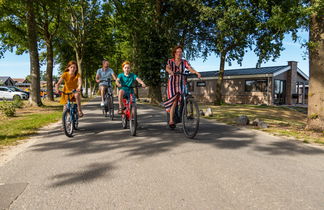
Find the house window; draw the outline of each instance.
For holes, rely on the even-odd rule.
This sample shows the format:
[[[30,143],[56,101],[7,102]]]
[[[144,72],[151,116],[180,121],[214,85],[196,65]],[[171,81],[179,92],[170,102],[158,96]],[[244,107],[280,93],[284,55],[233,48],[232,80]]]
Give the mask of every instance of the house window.
[[[245,92],[265,92],[267,91],[267,87],[268,85],[267,80],[246,80],[245,83]]]
[[[206,86],[206,82],[204,81],[198,81],[196,84],[197,87],[205,87]]]
[[[188,85],[189,90],[190,92],[194,92],[194,81],[191,81],[187,83]]]

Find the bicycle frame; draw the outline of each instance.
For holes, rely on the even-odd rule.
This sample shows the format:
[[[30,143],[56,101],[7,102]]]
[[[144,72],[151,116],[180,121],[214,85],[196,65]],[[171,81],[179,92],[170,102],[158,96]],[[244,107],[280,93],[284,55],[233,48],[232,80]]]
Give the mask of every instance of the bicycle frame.
[[[62,92],[60,93],[67,95],[68,97],[66,105],[65,103],[65,108],[62,115],[62,119],[64,130],[65,135],[69,137],[73,137],[73,130],[77,130],[78,128],[78,119],[77,108],[77,104],[73,103],[74,102],[70,99],[71,95],[76,91],[73,91],[69,93]],[[70,115],[68,116],[67,117],[67,112]]]
[[[193,98],[190,94],[188,90],[188,87],[186,79],[185,78],[185,82],[182,84],[182,88],[183,92],[178,96],[181,98],[180,108],[178,104],[177,105],[175,109],[174,118],[178,120],[175,120],[175,123],[181,123],[182,121],[181,117],[182,115],[184,104],[184,103],[189,97],[192,98]],[[175,74],[178,75],[188,76],[187,74]]]
[[[67,94],[63,92],[61,93],[68,95],[68,101],[66,105],[65,105],[67,110],[68,108],[70,111],[71,121],[74,122],[75,122],[76,118],[75,120],[74,113],[78,112],[76,111],[77,109],[77,104],[73,103],[73,101],[71,101],[70,97],[72,94],[73,93]]]
[[[126,120],[129,120],[131,116],[130,117],[131,112],[130,114],[130,108],[132,104],[136,103],[135,99],[133,94],[132,93],[130,94],[129,95],[128,99],[124,98],[123,97],[123,102],[125,109],[123,112],[123,113],[126,117]]]

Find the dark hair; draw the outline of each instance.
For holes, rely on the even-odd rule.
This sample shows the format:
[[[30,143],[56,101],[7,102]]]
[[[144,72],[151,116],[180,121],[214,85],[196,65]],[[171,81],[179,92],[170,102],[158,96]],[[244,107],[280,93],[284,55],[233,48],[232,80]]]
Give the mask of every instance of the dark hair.
[[[76,67],[75,77],[78,73],[78,66],[76,62],[77,61],[69,61],[64,71],[64,72],[68,72],[70,70],[68,68],[72,65],[74,64]]]
[[[178,45],[176,46],[172,49],[172,57],[174,57],[177,49],[180,49],[178,48],[182,49],[183,52],[183,47],[180,45]]]

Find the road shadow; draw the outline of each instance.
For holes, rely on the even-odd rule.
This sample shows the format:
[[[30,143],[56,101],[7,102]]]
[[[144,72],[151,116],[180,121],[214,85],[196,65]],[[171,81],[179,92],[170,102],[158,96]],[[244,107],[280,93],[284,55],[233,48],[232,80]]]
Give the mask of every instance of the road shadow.
[[[79,170],[79,172],[69,173],[64,173],[56,175],[50,178],[51,180],[55,180],[55,182],[49,186],[52,187],[58,187],[67,185],[71,185],[79,183],[88,183],[94,181],[98,178],[102,177],[103,176],[108,177],[112,176],[110,172],[115,168],[112,163],[108,163],[102,164],[95,163],[89,165],[84,168]]]
[[[45,135],[48,137],[57,137],[55,141],[35,144],[32,149],[38,152],[45,152],[53,150],[68,150],[63,153],[70,157],[102,153],[109,153],[109,151],[116,150],[125,158],[147,158],[164,153],[188,143],[193,144],[205,144],[219,149],[236,150],[243,148],[247,148],[253,152],[261,152],[270,156],[277,155],[301,155],[324,154],[323,149],[312,147],[292,141],[283,140],[277,137],[272,137],[278,139],[275,141],[267,142],[263,140],[257,132],[243,128],[221,124],[214,121],[202,119],[198,135],[193,140],[185,137],[180,124],[175,130],[171,130],[167,127],[166,120],[166,116],[163,110],[156,107],[145,105],[138,105],[140,112],[138,116],[138,121],[139,125],[136,137],[130,136],[130,130],[122,128],[120,116],[116,115],[115,119],[112,121],[104,117],[101,112],[98,104],[89,103],[83,107],[86,114],[80,121],[80,128],[75,134],[73,138],[65,137],[59,125]],[[93,180],[115,169],[114,165],[110,164],[92,164],[88,166],[81,172],[59,174],[51,178],[56,181],[51,186],[56,187],[78,182],[89,181]]]

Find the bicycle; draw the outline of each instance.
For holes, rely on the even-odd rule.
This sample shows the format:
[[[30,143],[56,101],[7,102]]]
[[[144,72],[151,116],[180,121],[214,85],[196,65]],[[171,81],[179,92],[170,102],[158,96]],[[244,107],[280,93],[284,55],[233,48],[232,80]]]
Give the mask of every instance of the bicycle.
[[[104,98],[104,106],[102,108],[103,115],[106,117],[108,117],[109,114],[110,119],[113,120],[114,116],[114,111],[113,96],[113,92],[111,83],[111,79],[109,78],[106,80],[100,80],[100,82],[107,82],[108,84],[108,85],[105,91]]]
[[[174,118],[175,126],[178,122],[183,124],[183,131],[186,137],[190,138],[194,138],[196,135],[199,129],[199,120],[200,116],[199,109],[197,102],[195,101],[193,97],[188,90],[188,86],[186,82],[183,84],[183,93],[179,94],[179,95],[181,99],[180,107],[176,106],[175,112],[174,114]],[[188,76],[193,75],[191,74],[186,74],[177,72],[173,74],[181,76],[179,75],[185,76],[185,81],[186,81]],[[171,114],[167,112],[167,125],[169,125],[170,115]],[[172,130],[176,128],[171,128]]]
[[[121,115],[122,122],[122,126],[125,130],[127,127],[127,123],[129,120],[130,134],[133,136],[137,135],[136,134],[138,122],[137,124],[137,111],[136,98],[134,94],[135,93],[131,93],[127,96],[124,95],[123,101],[124,109]],[[124,87],[133,88],[135,87],[121,86]],[[140,86],[135,86],[138,87],[142,87]]]
[[[74,130],[78,130],[78,115],[77,104],[76,104],[73,102],[75,101],[70,99],[70,95],[74,94],[77,91],[75,90],[71,91],[73,92],[66,93],[62,91],[59,92],[65,95],[68,95],[68,101],[66,105],[65,104],[65,109],[63,112],[62,118],[62,122],[64,130],[65,135],[68,137],[73,137],[73,134]]]

